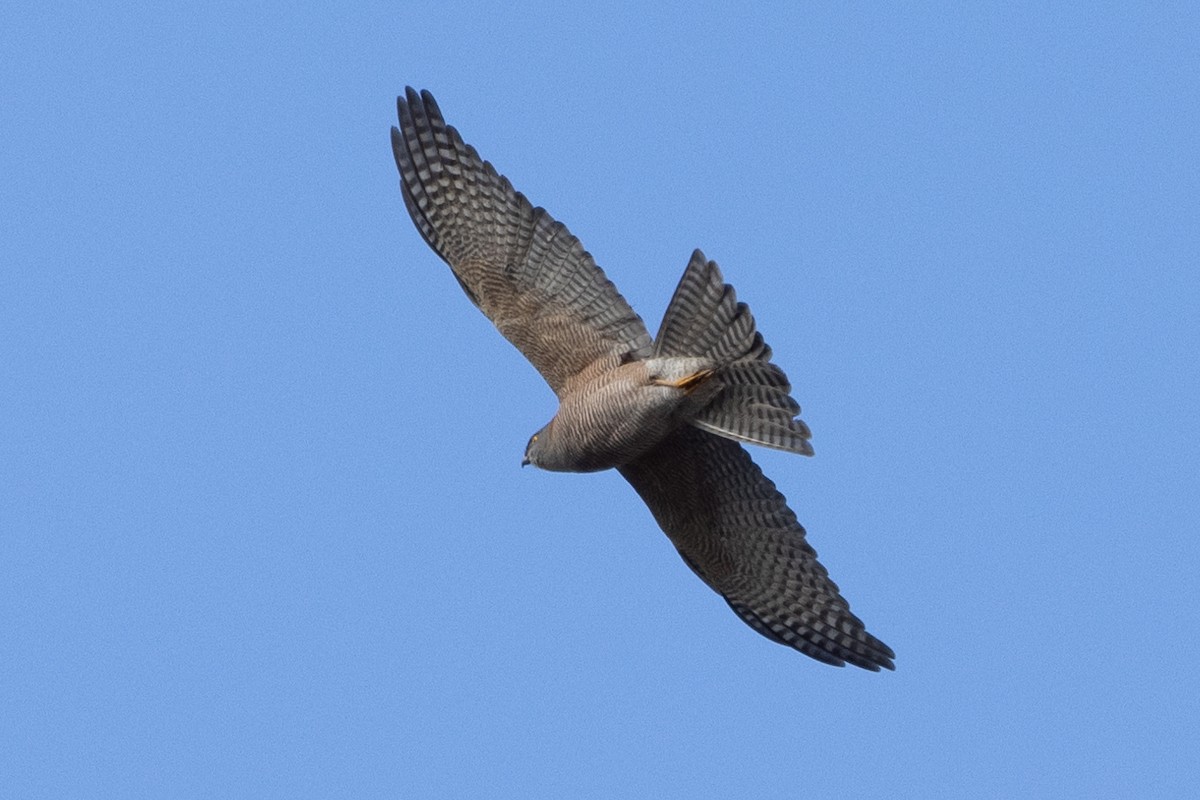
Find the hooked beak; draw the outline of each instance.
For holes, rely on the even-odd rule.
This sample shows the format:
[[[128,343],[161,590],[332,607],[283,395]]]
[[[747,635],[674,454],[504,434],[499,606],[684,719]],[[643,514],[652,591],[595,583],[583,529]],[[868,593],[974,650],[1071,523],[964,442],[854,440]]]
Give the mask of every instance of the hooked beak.
[[[531,463],[529,458],[527,456],[522,459],[521,463],[521,467],[523,467],[527,466]]]

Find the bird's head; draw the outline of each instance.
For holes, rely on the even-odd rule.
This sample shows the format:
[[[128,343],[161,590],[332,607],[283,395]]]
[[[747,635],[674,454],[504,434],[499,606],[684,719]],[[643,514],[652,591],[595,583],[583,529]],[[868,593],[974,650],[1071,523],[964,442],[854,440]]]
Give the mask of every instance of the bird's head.
[[[521,466],[532,465],[543,470],[562,472],[572,472],[581,471],[576,456],[555,427],[555,419],[551,419],[546,425],[531,436],[527,444]]]
[[[545,451],[548,434],[548,425],[547,425],[531,436],[526,446],[521,465],[523,467],[531,464],[537,467],[541,468],[542,464],[539,458]]]

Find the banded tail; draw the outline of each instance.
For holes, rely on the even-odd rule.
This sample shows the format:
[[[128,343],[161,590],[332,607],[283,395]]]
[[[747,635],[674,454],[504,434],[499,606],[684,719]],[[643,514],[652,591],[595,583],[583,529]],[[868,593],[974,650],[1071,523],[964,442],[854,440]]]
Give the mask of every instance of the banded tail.
[[[700,356],[713,359],[718,365],[714,379],[720,382],[722,389],[690,422],[693,426],[731,439],[805,455],[812,455],[811,432],[803,421],[796,418],[801,406],[790,396],[791,386],[783,370],[771,362],[771,350],[757,331],[752,314],[745,303],[738,302],[733,288],[725,283],[715,262],[707,260],[701,250],[695,250],[668,306],[654,344],[654,356]]]

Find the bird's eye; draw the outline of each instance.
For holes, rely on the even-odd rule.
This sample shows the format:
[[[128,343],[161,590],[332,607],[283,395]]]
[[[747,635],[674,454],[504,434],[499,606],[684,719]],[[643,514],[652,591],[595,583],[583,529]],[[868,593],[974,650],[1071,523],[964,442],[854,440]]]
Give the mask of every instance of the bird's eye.
[[[536,434],[534,434],[531,439],[531,443],[534,442],[536,442],[538,439],[538,435]]]

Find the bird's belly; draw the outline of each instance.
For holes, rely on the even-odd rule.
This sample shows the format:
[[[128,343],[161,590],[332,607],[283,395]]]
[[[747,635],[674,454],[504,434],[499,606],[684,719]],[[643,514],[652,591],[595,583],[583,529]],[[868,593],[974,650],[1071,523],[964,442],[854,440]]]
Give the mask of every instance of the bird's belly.
[[[653,448],[681,423],[679,412],[684,392],[668,387],[641,385],[630,391],[602,391],[585,394],[573,402],[562,405],[554,422],[558,435],[567,437],[569,455],[566,462],[567,471],[587,472],[603,470],[629,463]]]

